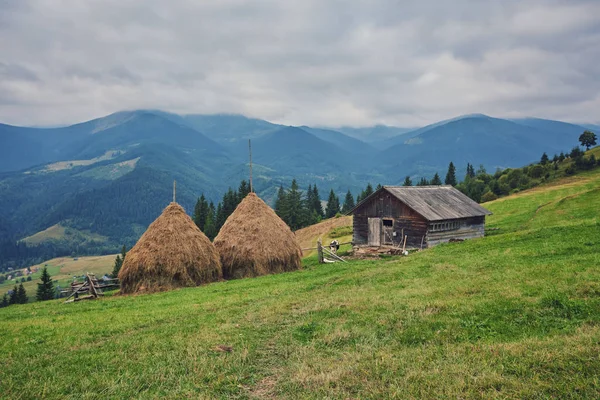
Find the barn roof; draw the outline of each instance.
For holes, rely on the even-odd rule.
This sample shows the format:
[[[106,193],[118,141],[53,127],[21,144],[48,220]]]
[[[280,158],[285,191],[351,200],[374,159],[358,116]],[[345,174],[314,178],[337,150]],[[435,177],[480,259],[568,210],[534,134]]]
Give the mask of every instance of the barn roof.
[[[369,201],[381,191],[385,190],[429,221],[434,221],[490,215],[492,213],[455,188],[449,185],[441,186],[384,186],[356,206],[352,211],[353,212],[363,204]]]

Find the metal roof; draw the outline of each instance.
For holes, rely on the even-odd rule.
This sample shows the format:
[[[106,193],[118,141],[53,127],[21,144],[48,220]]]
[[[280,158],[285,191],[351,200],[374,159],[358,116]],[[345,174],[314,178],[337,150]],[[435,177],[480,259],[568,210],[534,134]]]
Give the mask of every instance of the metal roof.
[[[434,221],[464,218],[479,216],[492,215],[490,211],[484,208],[457,189],[449,185],[441,186],[384,186],[356,206],[352,211],[353,212],[363,204],[369,201],[382,190],[385,190],[429,221]]]

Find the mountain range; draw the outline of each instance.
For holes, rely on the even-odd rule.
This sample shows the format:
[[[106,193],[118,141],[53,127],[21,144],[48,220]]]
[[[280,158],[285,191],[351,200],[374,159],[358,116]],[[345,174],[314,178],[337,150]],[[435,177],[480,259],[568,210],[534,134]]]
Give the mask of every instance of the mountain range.
[[[488,170],[520,166],[538,160],[544,151],[551,155],[572,149],[582,131],[599,127],[532,118],[507,120],[479,114],[463,116],[415,129],[380,126],[361,128],[292,127],[237,115],[179,115],[156,110],[138,110],[121,112],[86,122],[60,128],[35,128],[0,125],[0,235],[21,239],[60,224],[80,232],[91,232],[113,244],[134,241],[172,198],[172,181],[177,180],[177,200],[190,212],[197,197],[203,193],[215,203],[229,186],[235,187],[248,176],[248,139],[252,139],[254,183],[257,192],[268,201],[272,201],[280,184],[287,187],[294,178],[302,189],[316,182],[323,198],[331,188],[340,195],[350,190],[356,194],[368,183],[400,184],[405,176],[430,178],[436,171],[443,177],[450,161],[456,163],[460,177],[467,163],[485,166]]]

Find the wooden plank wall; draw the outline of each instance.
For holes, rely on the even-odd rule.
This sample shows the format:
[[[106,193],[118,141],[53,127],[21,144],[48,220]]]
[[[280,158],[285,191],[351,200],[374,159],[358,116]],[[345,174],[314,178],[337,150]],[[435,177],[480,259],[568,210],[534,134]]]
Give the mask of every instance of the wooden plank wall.
[[[452,239],[458,239],[463,240],[482,237],[484,236],[485,216],[480,217],[475,217],[456,220],[449,220],[450,222],[455,221],[460,221],[460,227],[454,230],[433,232],[430,228],[427,234],[427,242],[429,247],[442,243],[450,241]]]
[[[424,238],[424,248],[426,245],[426,239],[428,224],[425,219],[387,192],[383,191],[368,202],[364,204],[354,212],[353,223],[353,242],[357,245],[367,245],[368,241],[368,218],[390,218],[394,220],[394,226],[392,230],[396,232],[395,238],[393,235],[393,245],[398,246],[402,244],[402,232],[408,236],[407,241],[407,246],[412,247],[419,247],[421,243],[422,238]]]

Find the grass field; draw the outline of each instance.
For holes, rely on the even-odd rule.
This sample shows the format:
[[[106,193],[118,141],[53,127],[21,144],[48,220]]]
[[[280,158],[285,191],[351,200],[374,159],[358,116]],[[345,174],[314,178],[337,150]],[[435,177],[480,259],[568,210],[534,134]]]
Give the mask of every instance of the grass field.
[[[490,235],[482,239],[443,245],[407,257],[318,265],[313,255],[306,258],[303,271],[221,283],[151,295],[109,297],[100,301],[65,304],[55,301],[0,308],[1,397],[15,399],[44,398],[308,398],[312,399],[437,398],[600,398],[600,189],[600,171],[586,173],[486,204],[495,214],[489,218]]]
[[[112,272],[116,255],[107,255],[105,256],[94,256],[73,258],[71,257],[59,257],[31,267],[32,271],[37,268],[39,270],[31,275],[32,280],[23,283],[30,301],[34,301],[36,295],[37,285],[40,281],[41,271],[46,265],[49,272],[56,284],[65,287],[71,283],[74,276],[80,276],[88,272],[93,273],[100,277],[104,274]],[[5,293],[13,289],[16,281],[12,280],[0,284],[0,298]],[[21,277],[18,277],[19,283],[20,281]]]
[[[51,241],[81,241],[88,240],[86,241],[106,242],[108,237],[87,231],[82,231],[72,228],[66,228],[58,224],[56,224],[44,230],[23,239],[22,240],[29,245],[37,245],[44,242]]]

